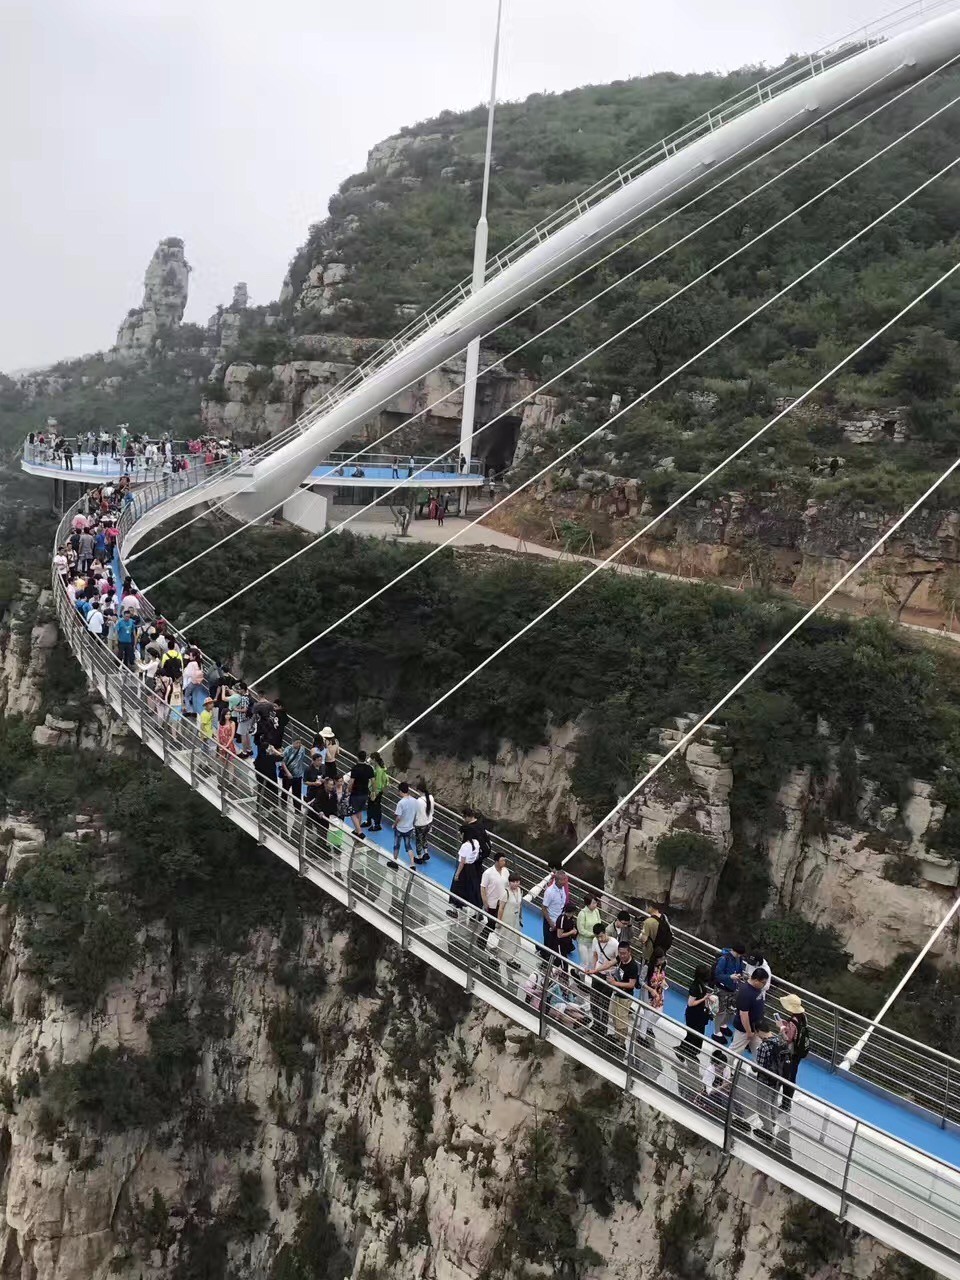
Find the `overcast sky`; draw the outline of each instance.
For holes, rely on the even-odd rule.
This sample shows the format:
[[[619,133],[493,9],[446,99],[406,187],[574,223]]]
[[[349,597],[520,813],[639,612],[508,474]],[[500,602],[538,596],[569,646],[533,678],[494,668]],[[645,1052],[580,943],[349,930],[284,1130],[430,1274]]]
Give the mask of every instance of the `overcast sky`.
[[[289,259],[343,178],[363,168],[369,147],[406,124],[486,99],[496,0],[119,0],[0,0],[0,106],[4,149],[0,193],[0,370],[36,365],[110,346],[125,311],[141,301],[143,272],[160,237],[183,236],[193,270],[187,319],[202,323],[244,278],[255,304],[276,298]],[[724,70],[818,47],[886,11],[881,0],[676,0],[506,0],[500,96],[507,99],[665,70]]]

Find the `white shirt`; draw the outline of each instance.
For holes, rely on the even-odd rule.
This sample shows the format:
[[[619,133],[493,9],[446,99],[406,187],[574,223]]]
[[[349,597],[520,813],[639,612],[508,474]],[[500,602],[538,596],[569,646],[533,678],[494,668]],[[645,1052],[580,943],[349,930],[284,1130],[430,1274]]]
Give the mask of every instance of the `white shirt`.
[[[417,809],[417,800],[412,795],[401,795],[395,807],[395,829],[402,832],[409,832],[414,828]]]
[[[744,977],[744,981],[748,981],[756,968],[764,968],[768,974],[767,980],[760,993],[765,996],[769,990],[771,983],[771,970],[765,959],[761,958],[760,964],[755,965],[744,961],[743,967]]]
[[[469,840],[465,840],[458,851],[458,858],[461,864],[468,865],[475,863],[479,856],[479,844]]]
[[[502,872],[494,865],[485,870],[481,879],[481,895],[484,905],[493,910],[497,909],[501,902],[505,901],[507,896],[507,887],[506,872]]]
[[[565,888],[553,883],[546,890],[543,897],[543,905],[550,920],[551,925],[555,926],[557,920],[566,908],[567,900]]]
[[[600,968],[612,961],[618,959],[618,947],[616,939],[608,936],[607,942],[601,945],[598,939],[594,938],[591,949],[591,968]]]
[[[416,799],[416,809],[415,826],[422,827],[428,826],[432,823],[435,805],[434,798],[430,796],[429,807],[425,796],[421,796]]]
[[[192,660],[186,664],[184,671],[184,685],[197,684],[201,684],[203,679],[203,674],[200,665],[196,661]]]
[[[59,554],[54,557],[54,565],[61,574],[65,572],[67,568],[67,560],[66,556],[62,554]]]
[[[104,627],[104,619],[103,615],[98,608],[94,608],[89,612],[87,620],[87,629],[95,635],[101,635]]]

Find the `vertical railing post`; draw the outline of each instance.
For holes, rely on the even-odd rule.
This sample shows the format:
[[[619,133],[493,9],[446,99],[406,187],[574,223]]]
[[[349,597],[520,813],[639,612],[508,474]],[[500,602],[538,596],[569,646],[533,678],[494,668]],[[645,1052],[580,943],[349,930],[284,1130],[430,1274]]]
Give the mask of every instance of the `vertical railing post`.
[[[632,999],[631,1003],[635,1006],[634,1010],[633,1023],[627,1038],[625,1067],[626,1071],[625,1089],[629,1091],[633,1072],[631,1065],[633,1059],[638,1030],[642,1020],[642,1007],[638,1001]]]
[[[404,892],[401,907],[401,949],[407,949],[409,938],[409,932],[407,916],[408,905],[411,895],[416,876],[411,872],[408,877],[408,882]]]
[[[477,937],[484,927],[486,922],[486,915],[478,921],[473,920],[473,927],[470,932],[470,939],[465,962],[466,972],[466,979],[465,990],[468,994],[472,991],[474,983],[473,962]]]
[[[301,878],[304,874],[305,870],[306,848],[307,824],[307,817],[305,809],[301,812],[300,825],[300,829],[298,839],[298,871]]]
[[[849,1149],[847,1154],[840,1193],[840,1205],[838,1217],[841,1222],[845,1219],[848,1201],[848,1189],[854,1149],[861,1121],[857,1120],[854,1125]]]
[[[355,908],[356,896],[353,886],[353,862],[358,842],[349,835],[346,838],[350,840],[348,856],[346,880],[347,890],[347,902],[348,908],[352,910]],[[329,837],[329,826],[328,828],[328,839]]]
[[[951,1065],[948,1060],[946,1067],[946,1074],[944,1088],[944,1096],[940,1124],[940,1128],[946,1128],[950,1097],[951,1075]]]
[[[835,1004],[833,1007],[833,1027],[830,1060],[831,1071],[836,1071],[839,1047],[839,1035],[840,1031],[839,1020],[839,1012],[838,1008]]]
[[[731,1135],[733,1106],[737,1088],[744,1064],[743,1059],[739,1057],[731,1082],[730,1091],[724,1119],[724,1128],[723,1151],[728,1153]]]
[[[539,1026],[538,1034],[541,1039],[545,1039],[545,1023],[547,1003],[547,990],[552,972],[553,964],[551,952],[544,952],[544,959],[545,970],[540,992]]]

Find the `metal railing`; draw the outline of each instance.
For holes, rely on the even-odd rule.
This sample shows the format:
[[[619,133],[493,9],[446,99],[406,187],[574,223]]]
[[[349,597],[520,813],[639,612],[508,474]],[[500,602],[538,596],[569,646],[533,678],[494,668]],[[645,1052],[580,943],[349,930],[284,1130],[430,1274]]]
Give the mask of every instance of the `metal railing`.
[[[485,281],[495,278],[535,246],[647,170],[757,106],[824,73],[865,49],[940,11],[955,7],[958,0],[915,0],[868,26],[859,28],[830,47],[798,58],[643,150],[489,258],[485,268]],[[304,433],[379,369],[384,367],[471,295],[473,278],[467,276],[329,389],[294,424],[254,449],[241,468],[246,471]]]
[[[478,477],[483,477],[483,462],[478,459],[472,459],[465,470],[461,471],[458,458],[453,458],[437,460],[433,457],[378,453],[364,453],[359,459],[350,451],[332,451],[327,460],[318,464],[319,467],[336,466],[348,463],[362,467],[375,466],[396,469],[402,478],[412,470],[429,468],[430,472],[448,474],[452,476],[463,475]],[[426,477],[421,478],[426,488]]]
[[[942,1126],[960,1122],[960,1061],[882,1025],[875,1028],[869,1019],[775,975],[769,993],[774,1000],[789,992],[800,996],[809,1021],[813,1053],[835,1070],[849,1069],[854,1076],[936,1116]],[[674,926],[674,944],[669,957],[673,984],[685,991],[698,964],[712,966],[719,948]],[[545,861],[491,831],[493,850],[506,856],[510,866],[520,874],[524,893],[529,895],[551,870]],[[181,489],[191,487],[191,474],[185,473],[174,488],[166,483],[137,491],[119,519],[121,555],[124,533],[146,512]],[[437,801],[430,840],[442,852],[454,859],[460,844],[460,815]],[[588,891],[600,893],[608,919],[624,908],[635,917],[645,915],[634,905],[571,875],[572,890],[582,900]],[[296,736],[310,742],[314,731],[292,717],[287,726],[287,741]],[[867,1032],[871,1033],[856,1062],[846,1066],[845,1058]],[[399,798],[396,780],[392,778],[383,799],[388,806]],[[341,749],[341,757],[348,766],[357,758],[347,749]],[[152,616],[153,606],[146,600],[144,616]]]
[[[537,245],[646,171],[747,112],[820,75],[870,47],[943,10],[955,7],[958,0],[915,0],[871,24],[858,28],[827,48],[799,57],[644,149],[490,257],[485,265],[485,281],[492,280]],[[289,429],[283,444],[324,415],[373,373],[382,368],[469,297],[472,291],[472,276],[467,276],[351,371]],[[267,452],[275,447],[268,441]]]
[[[788,993],[799,994],[808,1017],[813,1053],[834,1071],[848,1070],[852,1076],[934,1116],[942,1127],[960,1123],[960,1060],[929,1047],[884,1025],[874,1026],[871,1020],[774,974],[769,995],[773,1001]],[[181,491],[204,482],[201,474],[187,472],[135,491],[118,519],[121,563],[123,537],[142,515]],[[719,948],[674,925],[674,944],[670,953],[670,975],[673,986],[685,991],[698,964],[712,967]],[[519,872],[524,893],[530,895],[551,871],[546,861],[492,832],[491,841],[495,853],[504,853],[511,868]],[[454,859],[461,843],[459,814],[437,801],[431,835],[432,844],[442,853]],[[588,891],[600,893],[608,920],[625,908],[636,918],[645,914],[635,905],[571,875],[572,892],[581,901]],[[292,717],[285,730],[288,743],[296,736],[309,743],[315,731]],[[387,807],[399,798],[396,779],[391,779],[383,798]],[[348,767],[357,758],[347,749],[341,749],[341,758]],[[855,1062],[845,1059],[869,1032]],[[142,617],[155,617],[153,605],[144,599]]]
[[[772,1077],[693,1034],[688,1059],[676,1056],[685,1028],[667,1015],[615,994],[600,984],[588,987],[576,964],[569,979],[555,968],[557,960],[507,925],[496,926],[497,949],[488,946],[490,922],[433,881],[403,866],[392,868],[384,851],[355,839],[333,819],[332,836],[248,766],[201,739],[192,724],[176,718],[102,640],[89,633],[55,572],[53,582],[56,610],[65,638],[103,699],[163,762],[220,812],[305,877],[407,949],[522,1026],[721,1147],[945,1274],[960,1278],[960,1172],[798,1087],[789,1110],[781,1110]],[[835,1058],[841,1043],[862,1030],[863,1019],[825,1022],[814,1010],[817,1040],[832,1039]],[[677,930],[670,963],[678,971],[711,953],[707,945]],[[430,842],[438,852],[460,844],[452,811],[439,806]],[[543,876],[545,864],[497,837],[526,882]],[[159,485],[140,493],[120,520],[125,525],[165,497]],[[716,1052],[723,1083],[708,1093],[700,1074]],[[776,1120],[776,1139],[767,1140],[755,1128]],[[57,541],[64,539],[79,505],[62,520]],[[923,1049],[925,1068],[936,1055]],[[303,725],[292,725],[293,733],[309,734]],[[177,483],[187,488],[190,474]]]

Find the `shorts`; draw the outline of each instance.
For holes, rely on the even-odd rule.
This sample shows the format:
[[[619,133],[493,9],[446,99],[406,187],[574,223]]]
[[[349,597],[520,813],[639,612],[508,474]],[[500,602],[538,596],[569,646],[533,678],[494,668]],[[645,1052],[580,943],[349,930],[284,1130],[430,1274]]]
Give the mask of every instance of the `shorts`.
[[[349,796],[349,812],[353,815],[357,815],[363,812],[369,803],[369,796],[365,793],[353,795]]]
[[[249,736],[253,734],[255,726],[255,720],[251,718],[239,720],[237,731],[238,735]]]

